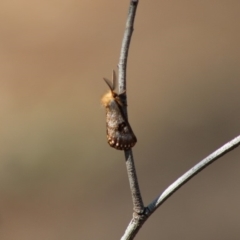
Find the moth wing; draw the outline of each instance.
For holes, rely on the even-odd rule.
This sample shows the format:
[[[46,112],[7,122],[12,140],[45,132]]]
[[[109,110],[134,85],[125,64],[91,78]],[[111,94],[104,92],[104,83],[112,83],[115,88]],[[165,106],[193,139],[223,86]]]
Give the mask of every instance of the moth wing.
[[[114,100],[110,103],[110,108],[108,108],[107,113],[107,137],[109,145],[119,150],[127,150],[131,148],[136,144],[137,140],[136,136],[133,132],[131,127],[128,121],[124,115],[122,110],[118,103]]]

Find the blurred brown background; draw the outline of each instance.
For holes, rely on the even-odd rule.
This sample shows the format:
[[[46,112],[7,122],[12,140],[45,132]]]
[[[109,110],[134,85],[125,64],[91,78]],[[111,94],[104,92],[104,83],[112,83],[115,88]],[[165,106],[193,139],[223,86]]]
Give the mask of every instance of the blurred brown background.
[[[123,152],[114,150],[107,145],[105,131],[105,111],[100,104],[100,98],[107,88],[101,77],[110,77],[112,69],[117,66],[129,1],[59,1],[1,0],[0,7],[0,203],[0,240],[40,240],[119,239],[132,217],[132,206],[125,166]],[[202,1],[146,1],[140,0],[128,63],[128,97],[130,122],[138,138],[134,153],[138,176],[145,204],[149,203],[178,177],[200,160],[239,134],[240,126],[239,100],[240,82],[240,51],[239,42],[240,2],[236,0]],[[236,149],[206,169],[171,197],[147,222],[135,239],[185,239],[205,239],[240,239],[240,189],[240,149]]]

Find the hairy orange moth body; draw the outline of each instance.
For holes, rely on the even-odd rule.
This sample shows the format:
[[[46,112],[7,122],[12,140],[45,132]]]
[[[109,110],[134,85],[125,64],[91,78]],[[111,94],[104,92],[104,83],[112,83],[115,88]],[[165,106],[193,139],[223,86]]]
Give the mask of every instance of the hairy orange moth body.
[[[113,70],[112,82],[104,78],[104,80],[110,89],[110,91],[103,96],[101,100],[103,105],[106,109],[106,124],[107,136],[107,140],[110,146],[116,149],[121,150],[127,150],[133,147],[137,143],[137,139],[124,113],[123,108],[125,105],[121,99],[121,97],[125,92],[118,94],[114,91],[116,87],[116,76]]]

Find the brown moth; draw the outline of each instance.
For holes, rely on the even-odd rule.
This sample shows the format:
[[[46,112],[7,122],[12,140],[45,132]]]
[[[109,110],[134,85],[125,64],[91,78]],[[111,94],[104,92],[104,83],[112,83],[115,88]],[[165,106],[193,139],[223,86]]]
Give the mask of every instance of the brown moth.
[[[113,70],[112,82],[104,78],[104,80],[110,89],[110,91],[103,96],[101,100],[103,105],[106,109],[106,120],[107,136],[107,140],[110,146],[116,149],[121,150],[127,150],[133,147],[137,143],[137,139],[124,113],[123,108],[126,104],[121,100],[121,96],[125,94],[125,92],[118,94],[114,91],[116,87],[116,76]]]

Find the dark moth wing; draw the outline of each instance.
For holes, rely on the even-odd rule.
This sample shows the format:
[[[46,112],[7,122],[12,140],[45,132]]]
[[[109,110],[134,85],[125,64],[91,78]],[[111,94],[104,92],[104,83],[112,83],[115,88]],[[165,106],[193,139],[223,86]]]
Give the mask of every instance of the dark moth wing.
[[[131,148],[136,144],[137,140],[136,136],[133,132],[131,127],[122,110],[121,106],[114,100],[112,100],[110,104],[109,108],[107,108],[106,116],[107,134],[107,139],[110,146],[115,148],[119,150],[127,150]]]

